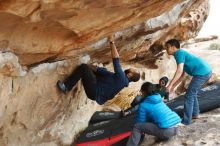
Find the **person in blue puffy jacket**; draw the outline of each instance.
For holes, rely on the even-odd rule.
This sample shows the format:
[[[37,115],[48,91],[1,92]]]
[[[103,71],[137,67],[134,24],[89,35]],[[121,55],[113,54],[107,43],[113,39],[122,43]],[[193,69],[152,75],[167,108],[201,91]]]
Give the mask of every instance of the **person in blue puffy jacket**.
[[[164,102],[169,102],[169,92],[166,91],[166,86],[169,80],[168,77],[164,76],[161,78],[160,79],[158,84],[154,84],[155,88],[155,93],[159,93],[163,99]],[[136,112],[138,109],[139,105],[142,101],[143,100],[141,96],[139,95],[137,95],[132,102],[129,108],[125,110],[123,110],[121,111],[122,117],[124,117],[128,115],[136,113]]]
[[[138,108],[138,110],[136,114],[136,122],[132,131],[132,133],[127,143],[127,146],[137,146],[140,140],[141,136],[142,132],[143,133],[155,136],[159,139],[162,140],[166,140],[177,134],[177,126],[181,121],[180,117],[174,112],[163,102],[160,94],[154,92],[156,91],[155,87],[152,83],[148,82],[145,82],[141,87],[141,95],[144,99],[143,100],[140,104]]]

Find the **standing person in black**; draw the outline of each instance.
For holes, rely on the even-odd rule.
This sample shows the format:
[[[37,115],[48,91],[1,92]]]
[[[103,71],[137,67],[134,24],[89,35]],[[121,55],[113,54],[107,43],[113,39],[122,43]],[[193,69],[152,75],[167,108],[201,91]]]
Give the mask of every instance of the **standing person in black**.
[[[66,94],[73,88],[80,79],[82,79],[82,81],[84,88],[86,94],[89,99],[94,100],[99,104],[101,105],[112,98],[125,87],[129,86],[129,82],[137,82],[140,78],[140,73],[135,70],[136,69],[130,68],[124,71],[122,70],[119,59],[119,55],[114,42],[114,38],[112,34],[108,38],[109,44],[110,42],[111,53],[113,61],[114,72],[111,72],[104,68],[94,66],[90,66],[86,64],[83,64],[78,67],[77,68],[71,75],[64,80],[64,82],[60,81],[57,82],[57,86],[59,90]]]

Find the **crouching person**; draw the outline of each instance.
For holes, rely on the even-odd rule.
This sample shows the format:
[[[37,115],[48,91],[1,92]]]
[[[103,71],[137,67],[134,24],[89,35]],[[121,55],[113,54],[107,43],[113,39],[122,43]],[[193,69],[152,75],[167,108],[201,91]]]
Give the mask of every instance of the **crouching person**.
[[[174,112],[163,102],[160,94],[156,93],[155,92],[155,87],[152,83],[148,82],[147,82],[142,85],[141,90],[141,95],[144,99],[143,100],[139,106],[136,116],[136,123],[134,127],[131,135],[127,143],[127,146],[137,146],[140,140],[141,136],[142,132],[143,133],[155,136],[160,140],[166,140],[177,134],[177,126],[181,121],[180,117]]]

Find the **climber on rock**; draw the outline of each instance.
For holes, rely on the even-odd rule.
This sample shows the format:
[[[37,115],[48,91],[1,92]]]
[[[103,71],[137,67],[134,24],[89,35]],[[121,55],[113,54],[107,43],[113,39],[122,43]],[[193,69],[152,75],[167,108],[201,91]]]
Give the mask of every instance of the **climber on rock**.
[[[108,38],[108,40],[110,44],[111,53],[113,61],[114,71],[115,72],[111,72],[104,68],[83,64],[76,68],[76,70],[68,77],[62,82],[63,81],[58,81],[57,84],[58,89],[62,91],[66,95],[76,84],[81,78],[83,80],[82,81],[84,88],[86,94],[89,99],[94,100],[99,104],[101,105],[105,103],[107,101],[111,99],[125,87],[129,86],[129,82],[137,82],[140,78],[140,74],[136,69],[132,68],[127,69],[123,71],[121,67],[119,59],[119,55],[114,42],[114,38],[112,34]]]

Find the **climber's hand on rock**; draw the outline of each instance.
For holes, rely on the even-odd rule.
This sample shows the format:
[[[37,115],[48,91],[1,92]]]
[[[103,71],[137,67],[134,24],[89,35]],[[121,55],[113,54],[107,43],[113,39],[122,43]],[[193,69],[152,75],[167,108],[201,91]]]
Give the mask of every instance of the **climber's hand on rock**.
[[[114,42],[114,38],[113,34],[110,34],[108,37],[108,41],[110,42]]]

